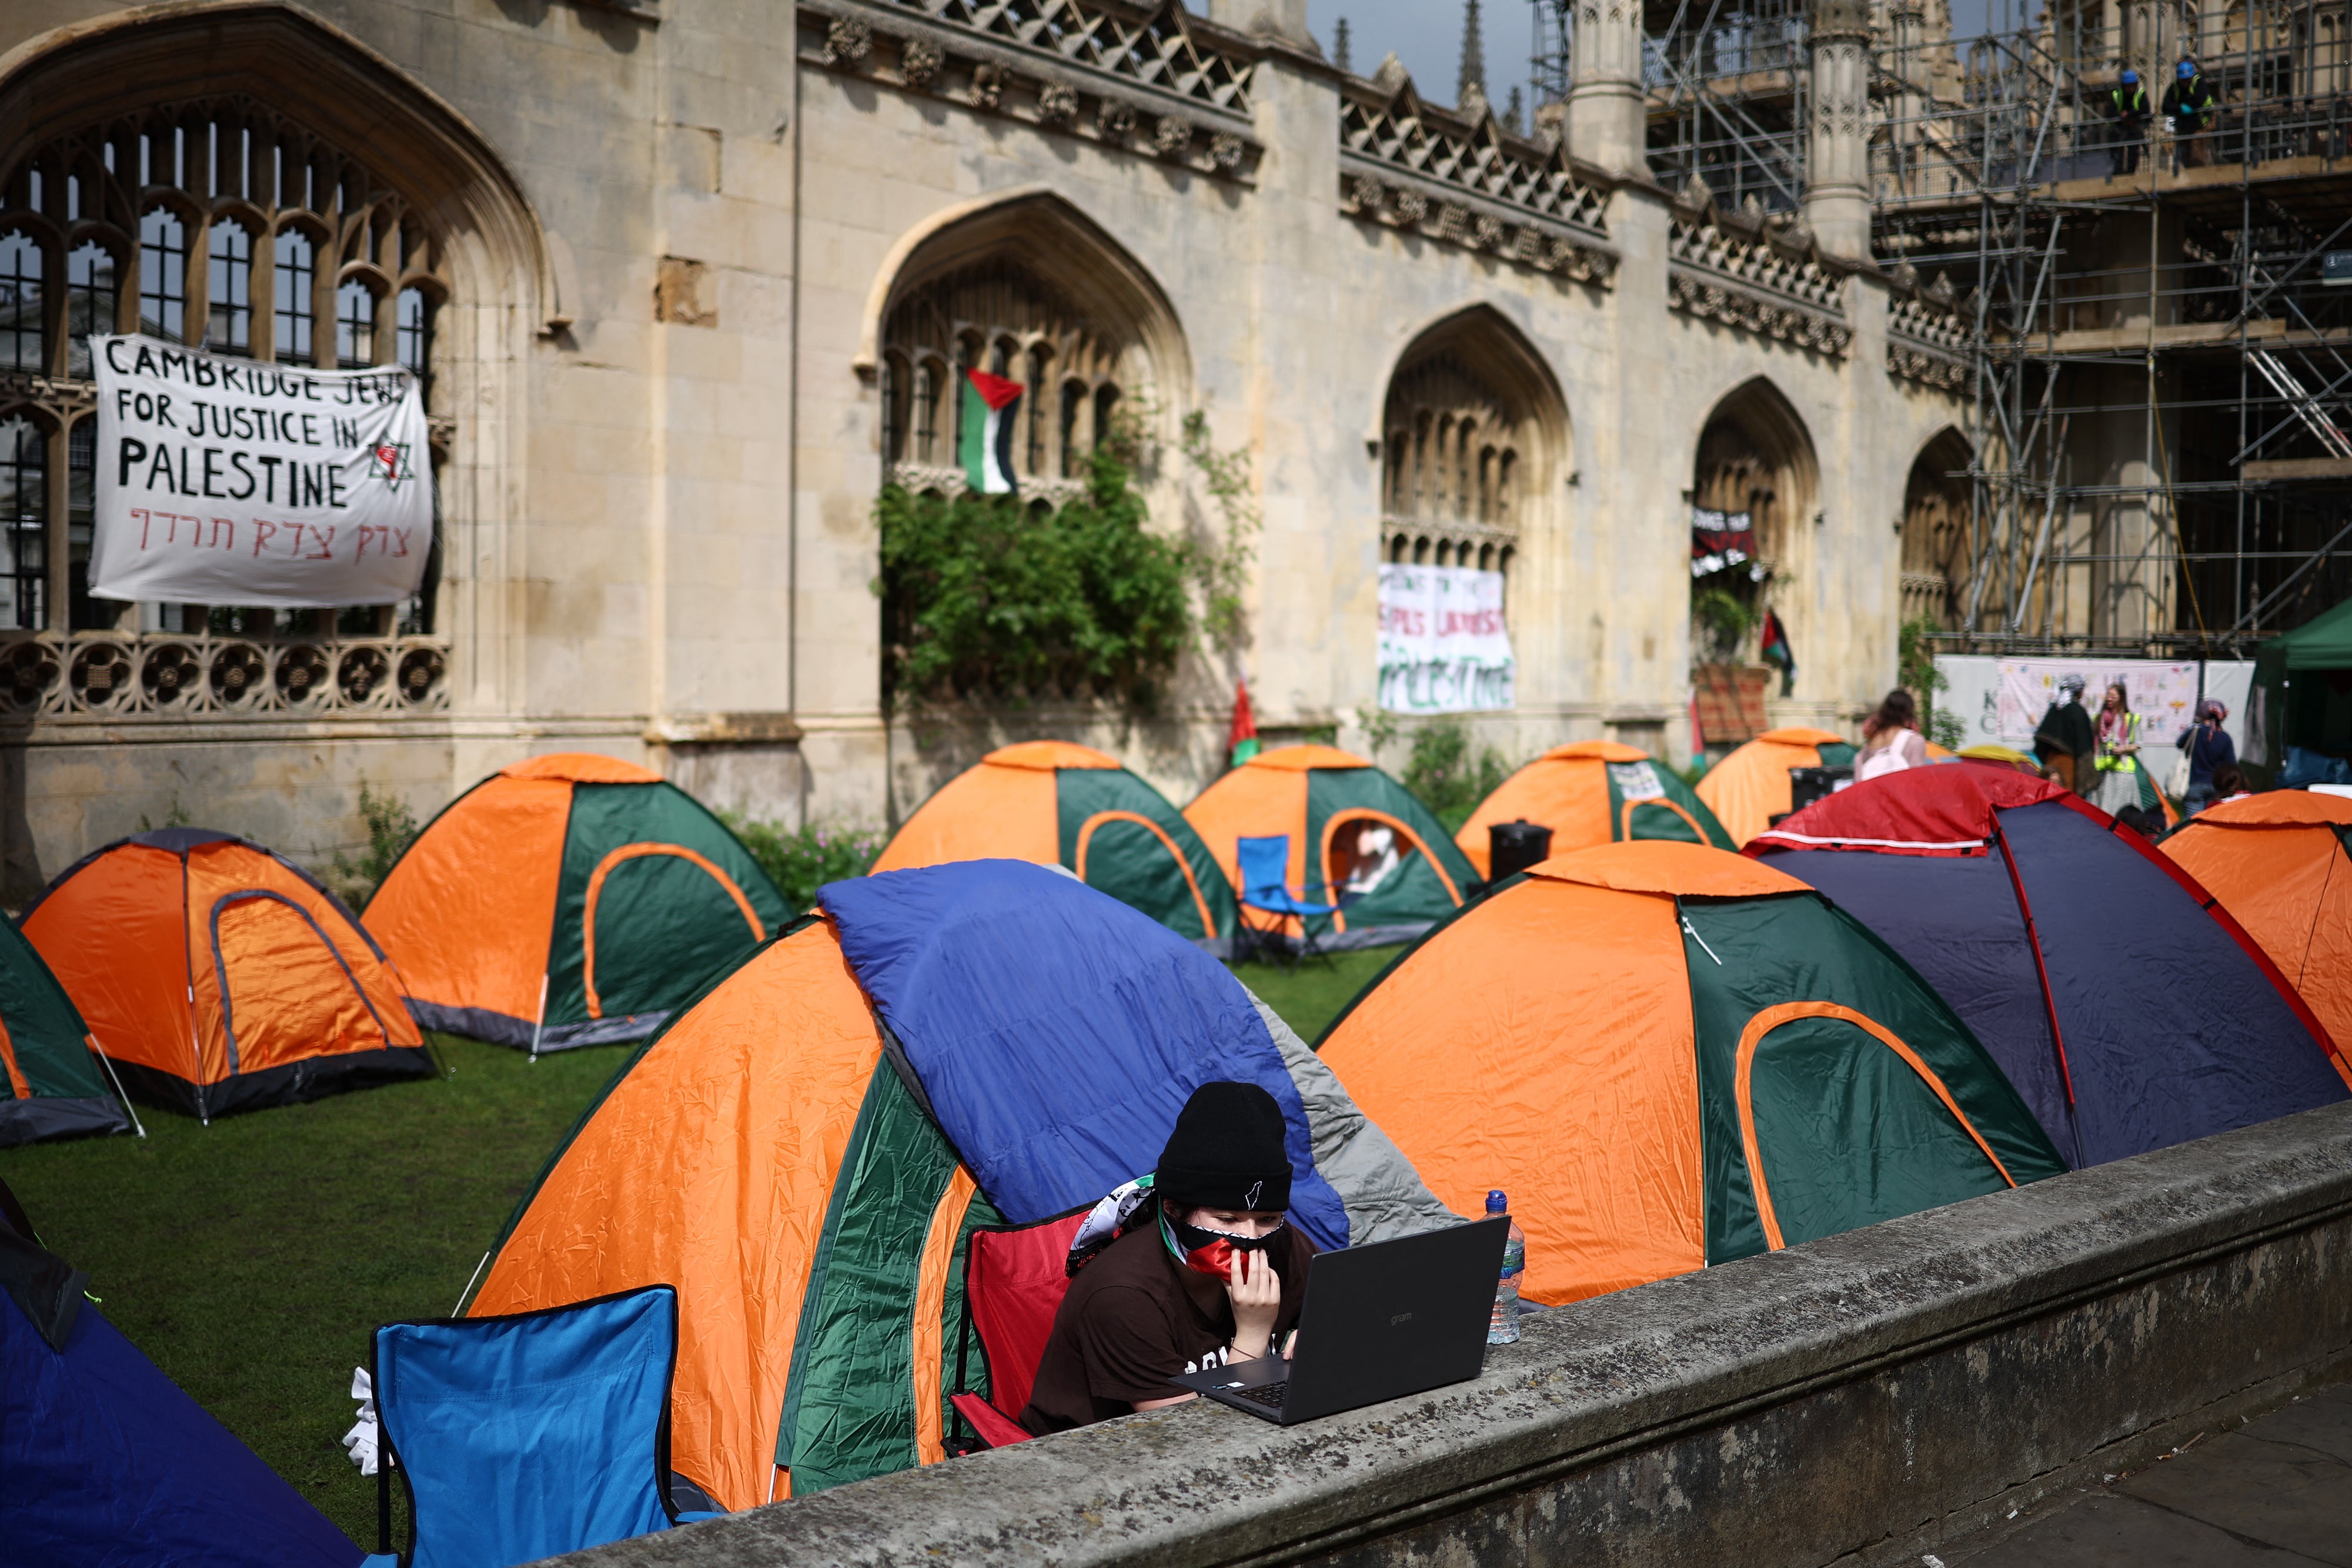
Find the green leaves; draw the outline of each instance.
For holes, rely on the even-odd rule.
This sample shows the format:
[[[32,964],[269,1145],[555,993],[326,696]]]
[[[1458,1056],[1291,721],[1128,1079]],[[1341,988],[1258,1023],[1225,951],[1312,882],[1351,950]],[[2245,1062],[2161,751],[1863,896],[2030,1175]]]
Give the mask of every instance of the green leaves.
[[[1020,702],[1043,697],[1115,697],[1148,710],[1191,636],[1194,621],[1185,588],[1194,564],[1185,545],[1150,532],[1144,503],[1130,486],[1129,471],[1109,451],[1098,449],[1091,457],[1085,495],[1053,512],[1007,497],[915,496],[893,485],[879,498],[886,700],[916,704],[977,698]]]

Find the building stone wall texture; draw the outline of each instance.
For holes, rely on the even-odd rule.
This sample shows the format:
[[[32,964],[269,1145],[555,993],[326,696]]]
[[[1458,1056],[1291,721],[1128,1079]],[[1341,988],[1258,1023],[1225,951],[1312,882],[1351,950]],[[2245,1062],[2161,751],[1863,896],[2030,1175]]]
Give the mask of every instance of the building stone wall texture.
[[[722,805],[776,819],[886,824],[986,747],[1025,733],[1063,733],[1117,749],[1181,803],[1214,775],[1237,674],[1274,737],[1327,728],[1358,747],[1374,695],[1383,407],[1391,374],[1422,335],[1470,312],[1557,385],[1559,439],[1522,503],[1509,599],[1518,707],[1475,720],[1482,738],[1519,758],[1566,738],[1613,736],[1689,753],[1688,501],[1700,433],[1728,398],[1765,408],[1804,482],[1772,592],[1801,664],[1781,720],[1844,725],[1894,679],[1905,486],[1916,455],[1961,417],[1955,393],[1891,368],[1887,285],[1869,262],[1609,169],[1421,100],[1401,78],[1347,78],[1325,64],[1289,6],[1237,5],[1158,18],[1245,76],[1245,93],[1223,105],[975,29],[959,0],[185,0],[153,5],[26,0],[0,10],[0,164],[97,118],[231,89],[265,100],[330,58],[375,86],[367,111],[287,89],[287,108],[399,189],[428,131],[475,149],[501,176],[471,207],[436,190],[410,193],[441,227],[451,299],[437,325],[435,412],[448,421],[438,634],[447,641],[446,699],[415,714],[26,714],[5,721],[7,891],[15,897],[110,837],[178,815],[258,837],[315,864],[357,841],[361,780],[429,811],[496,766],[527,752],[583,747],[649,761]],[[1003,214],[994,245],[1042,277],[1108,268],[1163,298],[1181,350],[1152,355],[1150,392],[1163,441],[1197,408],[1218,448],[1246,453],[1263,522],[1240,655],[1195,654],[1156,716],[1041,708],[886,727],[880,699],[875,497],[885,476],[874,343],[899,269]],[[1395,168],[1376,214],[1341,143],[1348,104],[1374,102],[1517,167],[1548,167],[1591,194],[1586,217],[1562,222],[1444,170]],[[1206,516],[1198,481],[1168,461],[1148,490],[1160,527]],[[69,69],[119,80],[120,106],[47,89]],[[1068,0],[1069,18],[1152,18],[1151,5]],[[1155,139],[1171,118],[1193,132],[1173,153]],[[1081,228],[1108,238],[1111,254],[1061,243]]]

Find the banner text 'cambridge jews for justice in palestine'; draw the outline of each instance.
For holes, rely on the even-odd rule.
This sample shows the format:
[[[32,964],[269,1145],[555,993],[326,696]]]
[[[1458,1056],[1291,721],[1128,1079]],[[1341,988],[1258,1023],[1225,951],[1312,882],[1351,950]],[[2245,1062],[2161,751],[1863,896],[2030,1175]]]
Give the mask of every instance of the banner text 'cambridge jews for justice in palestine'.
[[[95,597],[297,609],[394,603],[416,592],[430,548],[433,522],[426,428],[417,378],[398,366],[344,371],[312,371],[201,352],[138,335],[92,339],[99,385],[99,455],[90,578]]]

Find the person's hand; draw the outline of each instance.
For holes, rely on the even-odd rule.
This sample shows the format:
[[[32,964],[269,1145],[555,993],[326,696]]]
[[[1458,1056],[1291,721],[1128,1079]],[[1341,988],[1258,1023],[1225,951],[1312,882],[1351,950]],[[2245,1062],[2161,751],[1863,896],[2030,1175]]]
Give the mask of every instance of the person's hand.
[[[1263,1250],[1235,1251],[1227,1291],[1236,1324],[1232,1345],[1244,1359],[1254,1359],[1264,1353],[1279,1312],[1281,1299],[1281,1280],[1273,1264]]]

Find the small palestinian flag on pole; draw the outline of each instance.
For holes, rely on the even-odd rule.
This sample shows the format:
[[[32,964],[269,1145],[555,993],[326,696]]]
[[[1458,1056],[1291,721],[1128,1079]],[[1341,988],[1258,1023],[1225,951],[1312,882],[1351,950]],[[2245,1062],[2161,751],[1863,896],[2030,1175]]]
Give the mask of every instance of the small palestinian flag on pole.
[[[1791,695],[1797,667],[1789,636],[1776,612],[1768,610],[1762,624],[1759,651],[1761,656],[1768,664],[1780,668],[1782,677],[1781,695],[1786,698]]]
[[[1236,682],[1236,699],[1229,729],[1229,767],[1237,768],[1259,754],[1261,745],[1244,682]]]
[[[979,370],[968,370],[963,392],[959,457],[972,493],[1012,496],[1017,489],[1013,466],[1014,409],[1024,390],[1019,383]]]

